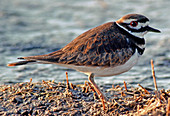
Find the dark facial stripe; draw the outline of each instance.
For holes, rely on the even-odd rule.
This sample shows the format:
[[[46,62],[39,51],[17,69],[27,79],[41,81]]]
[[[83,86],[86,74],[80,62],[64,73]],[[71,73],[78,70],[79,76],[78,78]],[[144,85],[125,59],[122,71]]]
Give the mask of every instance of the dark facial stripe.
[[[128,26],[126,26],[127,29],[132,32],[143,32],[147,31],[147,25],[146,27],[142,27],[139,29],[133,29]]]
[[[122,23],[119,25],[121,25],[128,30],[132,32],[143,32],[147,31],[148,26],[144,27],[142,27],[139,29],[134,29],[129,27],[130,23]]]

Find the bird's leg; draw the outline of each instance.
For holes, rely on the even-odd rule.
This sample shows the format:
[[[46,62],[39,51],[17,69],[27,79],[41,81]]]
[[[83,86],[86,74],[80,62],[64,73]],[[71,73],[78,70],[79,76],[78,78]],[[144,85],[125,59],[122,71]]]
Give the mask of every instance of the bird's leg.
[[[88,78],[90,82],[93,86],[98,95],[102,102],[104,101],[102,100],[107,101],[106,97],[105,96],[101,91],[94,81],[94,75],[95,74],[91,73]]]

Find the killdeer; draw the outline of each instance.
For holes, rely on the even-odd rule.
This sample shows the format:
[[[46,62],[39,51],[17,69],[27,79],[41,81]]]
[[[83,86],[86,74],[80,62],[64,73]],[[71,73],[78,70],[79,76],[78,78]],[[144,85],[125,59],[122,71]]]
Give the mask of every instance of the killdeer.
[[[145,42],[144,35],[148,32],[160,32],[160,31],[149,26],[149,19],[143,15],[137,14],[129,14],[124,16],[115,22],[109,22],[96,27],[91,29],[80,35],[64,47],[57,51],[48,54],[42,55],[23,57],[17,59],[25,60],[20,62],[12,63],[8,64],[8,66],[15,66],[33,63],[46,63],[55,64],[73,69],[78,70],[76,71],[82,72],[88,75],[89,80],[98,94],[101,100],[106,99],[104,95],[100,90],[94,81],[94,76],[100,77],[111,76],[120,74],[129,70],[136,64],[139,58],[143,53],[145,49]]]

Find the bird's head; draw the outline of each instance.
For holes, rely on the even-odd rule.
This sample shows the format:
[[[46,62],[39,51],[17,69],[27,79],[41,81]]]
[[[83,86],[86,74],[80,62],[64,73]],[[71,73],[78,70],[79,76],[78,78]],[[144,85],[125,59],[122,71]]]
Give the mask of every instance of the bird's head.
[[[155,29],[149,26],[149,19],[146,17],[142,15],[138,14],[129,14],[127,15],[126,15],[121,18],[117,21],[116,22],[118,25],[119,26],[133,35],[138,37],[143,38],[144,35],[148,32],[155,32],[159,33],[162,32],[157,29]]]

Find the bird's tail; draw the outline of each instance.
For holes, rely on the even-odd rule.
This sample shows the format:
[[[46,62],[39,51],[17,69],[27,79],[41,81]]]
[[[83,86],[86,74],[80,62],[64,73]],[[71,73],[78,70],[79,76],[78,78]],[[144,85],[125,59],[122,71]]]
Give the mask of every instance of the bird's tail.
[[[13,63],[10,63],[6,65],[11,67],[12,66],[16,66],[23,65],[35,62],[37,62],[32,60],[29,60],[25,61],[21,61]]]
[[[59,59],[63,53],[63,51],[62,50],[58,50],[58,51],[53,52],[49,54],[41,55],[33,56],[23,57],[17,58],[24,61],[14,62],[16,63],[10,63],[6,65],[8,66],[16,66],[28,64],[35,63],[41,63],[45,64],[50,63],[56,63]]]

